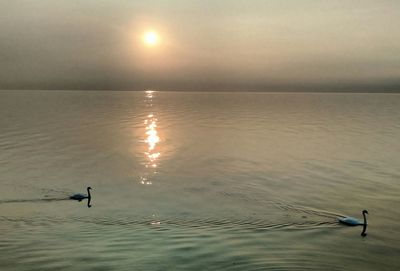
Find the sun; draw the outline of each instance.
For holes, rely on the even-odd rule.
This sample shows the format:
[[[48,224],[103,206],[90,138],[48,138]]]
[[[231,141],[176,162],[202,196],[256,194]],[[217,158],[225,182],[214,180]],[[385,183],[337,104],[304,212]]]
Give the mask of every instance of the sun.
[[[159,42],[159,36],[157,32],[153,31],[148,31],[144,33],[143,37],[143,41],[145,45],[152,47],[158,44]]]

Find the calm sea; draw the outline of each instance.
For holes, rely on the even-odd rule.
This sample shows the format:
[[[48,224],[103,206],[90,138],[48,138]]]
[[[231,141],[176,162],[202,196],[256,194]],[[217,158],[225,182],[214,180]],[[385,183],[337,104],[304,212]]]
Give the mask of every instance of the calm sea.
[[[0,91],[0,270],[306,270],[400,270],[400,94],[336,94],[169,92],[46,91]],[[362,227],[348,227],[337,223],[337,217],[350,216],[362,219],[362,209],[369,210],[367,236],[360,237]],[[87,207],[87,201],[78,202],[66,199],[72,194],[86,191],[87,185],[92,187],[91,209]]]

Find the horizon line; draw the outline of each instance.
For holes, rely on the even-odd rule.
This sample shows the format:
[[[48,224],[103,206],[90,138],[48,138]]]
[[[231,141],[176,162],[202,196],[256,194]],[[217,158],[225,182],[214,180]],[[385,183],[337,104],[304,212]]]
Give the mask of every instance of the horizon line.
[[[252,89],[246,90],[231,90],[227,89],[213,90],[200,90],[166,89],[151,88],[135,89],[36,89],[20,88],[16,89],[12,88],[13,89],[0,89],[0,91],[98,91],[104,92],[108,91],[113,92],[135,92],[146,91],[150,90],[158,92],[197,92],[216,93],[220,92],[241,93],[350,93],[348,94],[355,93],[369,93],[396,94],[400,94],[400,89],[378,90],[323,90],[256,90]]]

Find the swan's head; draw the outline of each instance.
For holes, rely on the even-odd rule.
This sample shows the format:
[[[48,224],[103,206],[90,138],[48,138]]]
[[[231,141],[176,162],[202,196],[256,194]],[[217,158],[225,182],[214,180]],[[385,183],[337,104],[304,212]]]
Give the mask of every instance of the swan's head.
[[[367,210],[363,210],[362,214],[363,213],[364,214],[368,214],[368,211]]]
[[[87,187],[87,190],[91,190],[92,188],[91,187]]]

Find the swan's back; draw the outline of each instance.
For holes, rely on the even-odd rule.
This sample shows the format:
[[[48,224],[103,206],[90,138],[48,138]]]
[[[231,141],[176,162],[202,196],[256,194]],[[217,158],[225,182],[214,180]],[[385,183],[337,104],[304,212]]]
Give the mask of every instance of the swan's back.
[[[83,194],[77,193],[79,194],[75,194],[71,196],[70,195],[70,199],[77,200],[82,200],[88,197],[88,196]]]
[[[338,220],[339,222],[350,226],[355,226],[362,225],[364,224],[360,222],[360,221],[355,218],[351,217],[339,217]]]

